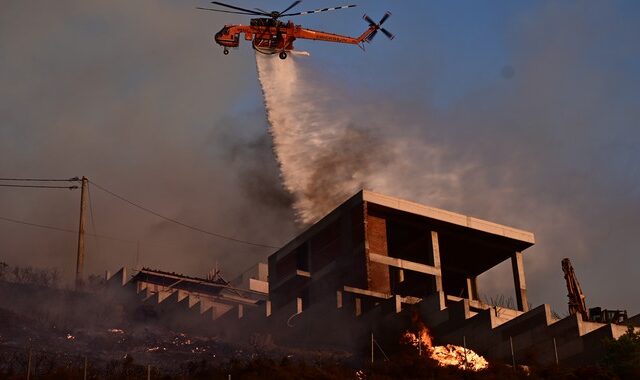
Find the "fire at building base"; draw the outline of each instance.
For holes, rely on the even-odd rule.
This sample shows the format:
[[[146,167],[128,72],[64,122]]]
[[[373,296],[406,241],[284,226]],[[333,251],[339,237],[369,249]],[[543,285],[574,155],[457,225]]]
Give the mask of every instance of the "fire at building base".
[[[424,356],[433,359],[439,366],[453,366],[463,370],[479,371],[488,368],[489,364],[484,357],[480,356],[472,350],[467,348],[450,344],[442,346],[432,346],[431,339],[425,327],[416,334],[409,332],[405,332],[402,338],[406,342],[415,348],[418,352],[420,356]]]

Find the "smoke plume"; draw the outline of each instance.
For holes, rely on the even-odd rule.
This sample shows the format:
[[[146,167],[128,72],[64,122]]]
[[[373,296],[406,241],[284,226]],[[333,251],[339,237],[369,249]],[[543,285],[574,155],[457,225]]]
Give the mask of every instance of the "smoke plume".
[[[359,189],[363,188],[535,232],[537,244],[524,254],[530,300],[535,305],[546,302],[563,312],[566,292],[559,261],[565,256],[573,258],[590,306],[637,309],[630,291],[638,262],[633,240],[638,226],[638,150],[633,147],[639,134],[630,127],[639,113],[628,95],[636,92],[620,73],[593,62],[604,40],[610,43],[608,65],[621,68],[639,53],[628,38],[624,23],[605,31],[597,40],[589,30],[597,14],[609,26],[617,15],[610,9],[576,12],[573,7],[546,6],[532,13],[523,23],[511,25],[509,41],[511,64],[497,67],[495,81],[449,103],[446,107],[435,105],[428,96],[416,101],[422,82],[410,83],[402,73],[395,72],[404,87],[388,98],[340,82],[341,78],[323,76],[311,59],[257,57],[258,71],[284,186],[292,194],[299,221],[310,224]],[[481,293],[513,294],[511,269],[507,262],[481,278]],[[431,78],[425,72],[414,79]]]
[[[0,74],[0,173],[2,177],[60,178],[82,176],[130,200],[172,218],[203,229],[249,241],[278,246],[296,233],[288,193],[282,188],[260,101],[238,104],[238,94],[255,93],[259,98],[251,52],[230,62],[212,47],[211,34],[225,20],[224,16],[199,12],[189,5],[170,2],[77,2],[64,0],[53,5],[30,0],[2,3],[0,16]],[[216,263],[229,278],[268,256],[274,250],[234,243],[187,229],[132,207],[91,185],[86,230],[86,275],[124,267],[146,266],[203,277]],[[63,280],[73,279],[77,234],[2,221],[0,225],[0,260],[12,265],[56,268],[63,272]],[[0,217],[71,230],[78,230],[80,191],[1,188],[0,193]]]
[[[439,204],[447,203],[451,196],[459,193],[461,173],[471,168],[460,167],[444,169],[442,148],[421,140],[417,141],[402,135],[386,115],[344,95],[340,88],[332,88],[310,79],[317,76],[295,58],[282,61],[276,58],[257,54],[256,59],[275,151],[280,165],[284,186],[295,198],[294,206],[300,221],[304,224],[315,222],[340,203],[362,188]]]
[[[489,8],[472,0],[456,8],[439,2],[367,2],[367,13],[393,11],[388,27],[399,37],[391,42],[378,39],[365,54],[352,47],[295,41],[312,52],[310,59],[257,57],[261,83],[256,82],[252,52],[246,44],[224,57],[210,37],[225,23],[247,23],[241,17],[197,11],[188,3],[167,1],[4,1],[0,9],[0,173],[6,177],[54,177],[85,176],[119,194],[173,218],[216,232],[278,247],[296,234],[291,202],[300,221],[310,223],[362,187],[535,232],[538,244],[524,253],[531,302],[550,302],[561,312],[566,304],[560,259],[571,257],[590,305],[638,310],[635,278],[640,264],[635,247],[640,223],[638,103],[639,31],[637,7],[622,3],[542,2]],[[226,273],[240,271],[273,252],[213,239],[138,211],[95,189],[91,189],[95,225],[87,230],[126,241],[87,238],[87,274],[123,266],[145,265],[202,276],[217,262]],[[76,235],[1,221],[0,225],[0,260],[15,265],[59,268],[67,279],[74,274]],[[78,225],[79,192],[3,189],[0,193],[0,216],[74,230]],[[352,14],[346,12],[323,18],[305,18],[304,26],[350,33]],[[481,292],[500,286],[512,292],[508,265]],[[265,119],[258,85],[262,84],[269,123]],[[266,129],[271,128],[277,163]]]

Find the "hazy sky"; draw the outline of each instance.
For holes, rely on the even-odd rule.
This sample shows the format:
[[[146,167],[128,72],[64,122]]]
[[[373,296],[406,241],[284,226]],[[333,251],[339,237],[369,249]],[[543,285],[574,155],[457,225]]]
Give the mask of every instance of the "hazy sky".
[[[295,19],[307,27],[358,36],[365,29],[362,12],[378,20],[387,9],[394,14],[385,26],[398,36],[393,42],[379,35],[365,53],[356,47],[297,40],[296,47],[311,53],[300,62],[311,83],[345,101],[338,110],[362,130],[374,125],[378,144],[400,137],[439,148],[438,166],[425,165],[425,175],[449,173],[456,176],[455,191],[438,182],[427,192],[425,183],[410,177],[398,196],[533,231],[539,243],[524,254],[531,303],[548,303],[563,313],[566,293],[559,261],[571,257],[589,304],[640,312],[640,299],[636,283],[640,262],[634,239],[640,231],[640,135],[637,126],[640,115],[640,5],[632,1],[501,1],[361,1],[358,8]],[[0,177],[34,177],[63,178],[83,175],[115,192],[166,215],[215,232],[277,246],[296,235],[292,198],[280,186],[280,174],[272,149],[253,51],[247,41],[226,57],[211,38],[225,23],[248,23],[244,17],[195,10],[207,2],[150,0],[101,2],[5,0],[0,5]],[[137,263],[202,276],[218,262],[232,276],[272,251],[235,244],[190,231],[134,209],[92,187],[93,222],[88,230],[127,241],[88,238],[87,268],[90,273]],[[13,264],[57,267],[68,275],[74,271],[76,241],[74,235],[0,221],[0,259]],[[0,189],[0,217],[72,229],[77,228],[79,191],[4,189]],[[258,0],[237,2],[241,6],[283,9],[289,1],[274,0],[267,5]],[[299,5],[300,10],[339,5],[335,2],[308,0]],[[502,271],[487,287],[497,289],[513,280]],[[421,158],[419,149],[406,154],[416,165],[407,173],[415,174]],[[447,198],[428,196],[435,192],[449,193]]]

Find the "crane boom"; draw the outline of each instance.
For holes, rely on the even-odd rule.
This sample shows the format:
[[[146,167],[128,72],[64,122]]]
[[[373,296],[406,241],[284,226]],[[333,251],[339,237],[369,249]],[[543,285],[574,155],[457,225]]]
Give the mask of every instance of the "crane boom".
[[[562,260],[562,268],[566,282],[568,293],[567,295],[569,299],[568,306],[570,315],[580,314],[583,320],[588,321],[589,319],[589,314],[586,307],[585,296],[583,293],[570,261],[567,257]]]

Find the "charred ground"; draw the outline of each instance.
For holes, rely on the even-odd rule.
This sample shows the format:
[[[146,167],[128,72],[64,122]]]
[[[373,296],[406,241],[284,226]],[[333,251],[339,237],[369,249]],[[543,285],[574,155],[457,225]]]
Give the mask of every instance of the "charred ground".
[[[351,353],[329,349],[319,350],[280,347],[267,337],[256,336],[249,342],[232,342],[198,333],[195,328],[177,332],[165,326],[154,315],[139,309],[132,313],[118,308],[101,295],[101,282],[96,278],[81,292],[59,288],[50,272],[15,267],[0,283],[0,378],[24,378],[31,356],[31,374],[43,379],[83,378],[86,360],[88,378],[119,378],[124,379],[145,378],[148,370],[152,378],[201,378],[268,379],[468,379],[566,379],[589,378],[614,379],[638,378],[640,337],[631,334],[619,343],[611,342],[607,361],[583,368],[536,368],[518,367],[516,371],[506,363],[492,363],[486,371],[466,372],[456,368],[439,367],[436,362],[418,354],[413,346],[400,344],[388,349],[388,360],[381,357],[371,364],[368,352]]]

